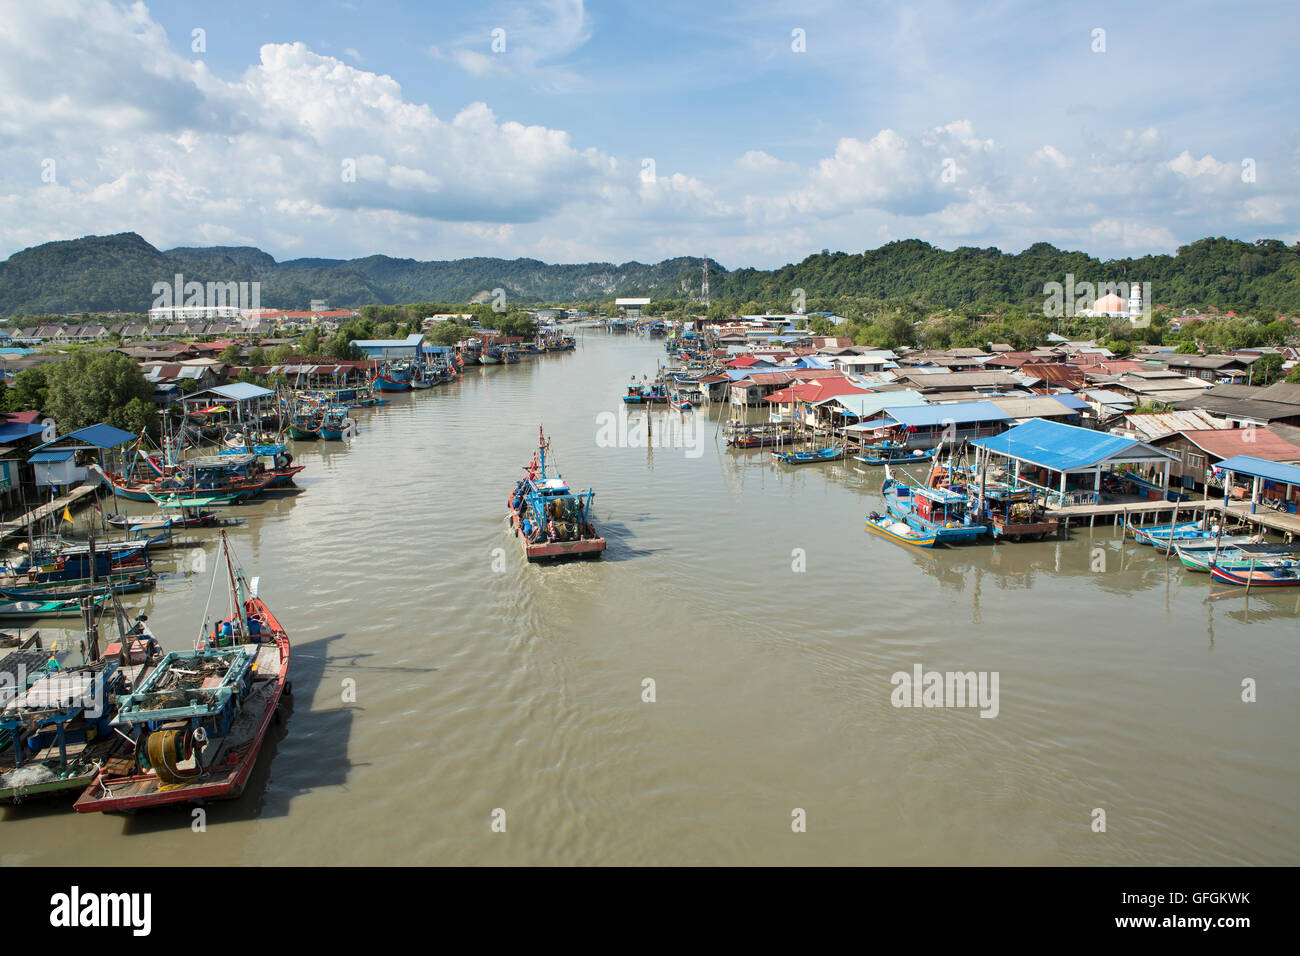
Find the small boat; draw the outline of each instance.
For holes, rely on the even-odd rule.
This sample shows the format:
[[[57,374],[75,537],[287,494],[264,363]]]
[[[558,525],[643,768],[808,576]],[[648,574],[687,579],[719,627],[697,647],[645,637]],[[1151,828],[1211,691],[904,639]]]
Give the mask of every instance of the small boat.
[[[933,456],[933,450],[878,449],[872,446],[866,446],[863,454],[854,456],[855,460],[874,466],[893,464],[901,465],[905,464],[926,462]]]
[[[139,592],[154,587],[157,581],[157,575],[143,571],[111,578],[105,581],[70,581],[47,583],[11,584],[0,587],[0,596],[16,602],[31,601],[41,602],[78,600],[85,597],[94,597],[110,593],[121,594]]]
[[[1167,551],[1172,541],[1203,539],[1214,536],[1218,531],[1208,530],[1200,521],[1193,521],[1141,527],[1133,525],[1126,521],[1124,535],[1140,544],[1159,547]]]
[[[671,394],[670,401],[671,407],[680,411],[690,411],[694,407],[691,401],[685,397],[681,392],[675,391]]]
[[[933,533],[918,531],[905,523],[872,511],[866,517],[867,529],[897,543],[915,547],[930,548],[935,546],[937,539]]]
[[[1259,588],[1288,587],[1300,586],[1300,565],[1295,562],[1287,561],[1278,565],[1267,567],[1260,565],[1244,568],[1230,568],[1211,563],[1210,572],[1214,580],[1231,585]]]
[[[57,599],[41,600],[11,600],[0,602],[0,619],[68,618],[82,616],[81,599]],[[98,606],[108,599],[108,593],[89,598]]]
[[[259,596],[257,578],[250,583],[234,559],[224,531],[218,568],[228,570],[232,613],[205,632],[196,649],[169,652],[131,693],[119,698],[117,714],[110,723],[115,733],[130,741],[130,759],[107,764],[73,805],[78,812],[130,811],[170,804],[236,798],[243,792],[282,698],[291,691],[287,677],[291,646],[286,632]]]
[[[550,443],[539,426],[539,445],[526,469],[526,476],[518,481],[508,501],[508,516],[527,561],[558,560],[576,558],[598,558],[606,547],[605,539],[598,534],[593,523],[594,490],[574,494],[560,475],[550,476],[547,470],[547,455]]]
[[[834,445],[823,449],[811,451],[781,451],[772,453],[772,458],[777,461],[791,465],[842,460],[845,456],[845,449],[843,445]]]
[[[1186,542],[1174,541],[1173,548],[1181,563],[1188,570],[1199,573],[1209,573],[1212,564],[1232,570],[1249,569],[1254,561],[1260,567],[1272,566],[1293,555],[1300,553],[1300,544],[1265,543],[1251,555],[1241,550],[1240,545],[1260,545],[1259,535],[1243,536],[1225,536],[1215,541],[1203,541],[1196,539]]]

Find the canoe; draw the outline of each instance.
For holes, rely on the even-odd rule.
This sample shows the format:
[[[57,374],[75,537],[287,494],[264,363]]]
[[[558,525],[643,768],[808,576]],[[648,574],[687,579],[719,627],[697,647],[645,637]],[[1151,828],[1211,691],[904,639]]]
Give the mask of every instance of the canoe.
[[[937,541],[936,535],[916,530],[905,523],[871,511],[866,518],[867,529],[894,542],[915,547],[929,548],[934,546]]]

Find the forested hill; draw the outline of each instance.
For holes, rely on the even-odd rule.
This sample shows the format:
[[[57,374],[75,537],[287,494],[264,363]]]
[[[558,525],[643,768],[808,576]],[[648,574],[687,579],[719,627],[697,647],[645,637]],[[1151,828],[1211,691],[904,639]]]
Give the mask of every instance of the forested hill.
[[[0,265],[0,316],[115,310],[143,313],[154,303],[153,286],[182,273],[186,282],[259,282],[262,307],[305,309],[312,299],[325,299],[333,309],[372,304],[485,301],[499,287],[511,304],[607,301],[619,296],[687,297],[698,293],[703,259],[683,257],[655,263],[552,265],[530,259],[472,258],[448,261],[422,261],[377,255],[359,259],[300,259],[278,262],[260,249],[245,247],[176,248],[161,252],[134,232],[47,243],[18,252]],[[722,277],[726,271],[710,259],[711,276]]]
[[[305,309],[311,299],[325,299],[333,308],[377,304],[479,301],[499,287],[513,304],[608,302],[617,296],[649,296],[660,300],[698,297],[702,258],[682,257],[656,263],[552,265],[530,259],[473,258],[447,261],[423,261],[375,255],[357,260],[301,259],[278,262],[260,249],[244,247],[177,248],[160,252],[134,232],[49,243],[18,252],[0,265],[0,315],[22,315],[114,310],[142,312],[153,304],[152,286],[181,272],[188,282],[260,281],[262,306]],[[1175,254],[1105,261],[1039,243],[1018,254],[967,247],[948,252],[918,240],[897,241],[863,253],[824,252],[774,270],[739,269],[731,273],[709,259],[712,300],[787,309],[797,288],[809,299],[908,297],[932,307],[1042,302],[1045,282],[1064,282],[1067,272],[1080,282],[1151,282],[1155,303],[1180,308],[1247,309],[1257,304],[1300,313],[1300,244],[1289,247],[1277,240],[1242,241],[1221,238],[1198,240]]]

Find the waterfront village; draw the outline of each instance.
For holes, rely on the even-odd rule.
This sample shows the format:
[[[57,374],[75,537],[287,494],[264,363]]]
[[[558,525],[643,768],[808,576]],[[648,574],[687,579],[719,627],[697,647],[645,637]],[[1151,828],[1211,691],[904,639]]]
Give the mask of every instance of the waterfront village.
[[[0,336],[7,389],[0,424],[0,492],[5,559],[0,586],[0,800],[70,795],[78,812],[122,811],[234,797],[243,790],[270,724],[289,695],[290,621],[282,625],[236,560],[237,513],[248,502],[301,493],[299,456],[310,443],[348,444],[400,396],[444,387],[471,372],[508,376],[510,367],[571,353],[593,334],[662,340],[654,362],[631,381],[610,381],[603,403],[649,424],[655,415],[715,420],[719,452],[770,469],[878,469],[881,500],[864,507],[860,529],[905,548],[962,548],[1070,535],[1071,526],[1108,524],[1214,587],[1237,591],[1296,586],[1300,491],[1300,385],[1288,382],[1300,356],[1290,343],[1222,351],[1141,343],[1132,348],[1052,334],[1031,345],[992,340],[972,347],[871,347],[837,333],[833,315],[655,316],[649,299],[628,297],[604,314],[546,308],[497,317],[481,309],[376,323],[354,310],[261,313],[257,316],[173,315],[167,321],[9,325]],[[600,557],[608,545],[591,491],[573,490],[549,467],[550,437],[540,432],[535,447],[519,449],[521,473],[499,477],[507,496],[504,525],[529,563]],[[123,604],[158,585],[158,570],[198,540],[218,543],[216,570],[231,601],[191,649],[163,651],[144,614],[131,618]],[[38,629],[63,618],[85,630],[78,647],[55,653]],[[1100,315],[1124,304],[1098,301]]]

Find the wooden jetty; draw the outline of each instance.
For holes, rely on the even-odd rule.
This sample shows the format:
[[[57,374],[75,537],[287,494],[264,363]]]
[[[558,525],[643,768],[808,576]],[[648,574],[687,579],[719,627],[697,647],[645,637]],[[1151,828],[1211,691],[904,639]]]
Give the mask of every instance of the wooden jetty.
[[[6,540],[14,535],[25,534],[29,527],[54,516],[61,515],[66,508],[75,511],[86,504],[88,499],[93,499],[99,484],[83,483],[68,493],[11,520],[0,523],[0,541]]]

